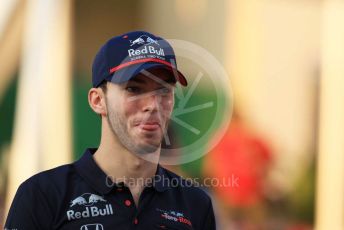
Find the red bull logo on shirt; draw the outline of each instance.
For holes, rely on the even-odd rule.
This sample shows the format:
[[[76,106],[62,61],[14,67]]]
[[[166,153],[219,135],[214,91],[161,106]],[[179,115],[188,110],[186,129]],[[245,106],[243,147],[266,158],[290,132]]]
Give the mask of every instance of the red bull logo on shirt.
[[[70,203],[71,203],[70,207],[72,207],[76,205],[92,206],[95,203],[102,202],[106,202],[106,200],[101,196],[94,194],[89,193],[85,193],[80,196],[79,196],[71,201]]]
[[[66,212],[68,220],[72,220],[91,217],[102,216],[113,215],[113,209],[111,205],[107,203],[107,202],[103,197],[96,194],[89,193],[85,193],[80,196],[77,197],[70,202],[70,207],[71,209]]]

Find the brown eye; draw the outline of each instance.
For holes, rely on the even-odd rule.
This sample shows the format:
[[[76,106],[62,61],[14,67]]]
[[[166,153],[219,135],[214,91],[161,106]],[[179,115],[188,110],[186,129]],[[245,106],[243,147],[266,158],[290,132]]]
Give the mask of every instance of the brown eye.
[[[126,87],[126,91],[130,93],[140,93],[141,91],[142,90],[138,87]]]
[[[162,87],[164,88],[159,89],[159,93],[163,94],[167,94],[171,92],[171,89],[166,87]]]

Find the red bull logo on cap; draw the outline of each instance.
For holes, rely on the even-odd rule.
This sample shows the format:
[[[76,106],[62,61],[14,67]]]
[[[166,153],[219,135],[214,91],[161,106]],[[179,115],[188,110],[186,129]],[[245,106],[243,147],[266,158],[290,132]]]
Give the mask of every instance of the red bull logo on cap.
[[[146,45],[154,43],[153,44],[159,45],[158,41],[146,35],[141,35],[141,36],[134,40],[130,40],[130,46],[137,45],[137,44],[140,45],[146,44]]]
[[[164,60],[165,60],[165,53],[163,48],[159,47],[160,45],[157,40],[154,39],[146,35],[141,35],[141,36],[137,38],[134,40],[130,40],[130,46],[137,45],[139,45],[139,47],[135,49],[128,49],[128,55],[130,59],[130,61],[147,58],[158,58]]]
[[[163,48],[157,49],[153,46],[145,46],[141,49],[129,49],[128,52],[129,57],[134,57],[140,55],[142,55],[143,58],[146,58],[146,56],[144,55],[149,54],[159,56],[165,56]]]

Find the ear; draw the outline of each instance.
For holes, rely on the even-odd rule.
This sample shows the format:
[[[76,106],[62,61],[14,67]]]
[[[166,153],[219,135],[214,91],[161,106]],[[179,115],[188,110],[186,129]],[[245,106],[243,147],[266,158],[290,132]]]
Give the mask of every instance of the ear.
[[[91,88],[88,93],[88,101],[90,106],[94,112],[102,116],[106,116],[107,114],[106,101],[104,92],[99,88]]]

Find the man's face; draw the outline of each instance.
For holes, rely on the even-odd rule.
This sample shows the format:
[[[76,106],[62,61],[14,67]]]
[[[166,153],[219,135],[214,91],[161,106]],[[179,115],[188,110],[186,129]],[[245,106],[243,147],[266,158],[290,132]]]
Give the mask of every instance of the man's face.
[[[109,125],[113,133],[121,143],[125,147],[131,152],[138,154],[154,152],[159,148],[163,138],[166,133],[167,128],[174,105],[174,88],[175,84],[172,75],[163,69],[150,70],[138,75],[126,83],[118,84],[107,84],[106,102],[108,114],[107,119]]]

